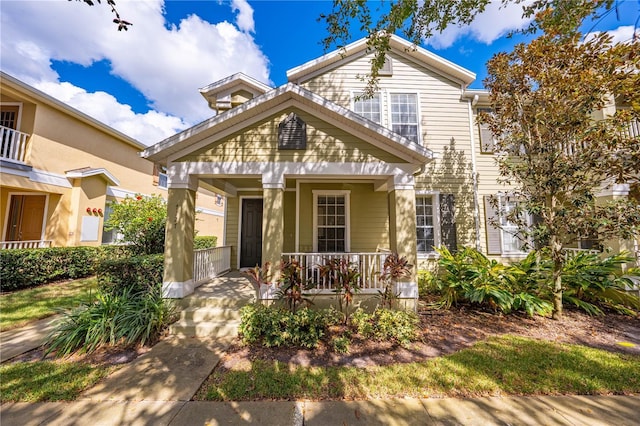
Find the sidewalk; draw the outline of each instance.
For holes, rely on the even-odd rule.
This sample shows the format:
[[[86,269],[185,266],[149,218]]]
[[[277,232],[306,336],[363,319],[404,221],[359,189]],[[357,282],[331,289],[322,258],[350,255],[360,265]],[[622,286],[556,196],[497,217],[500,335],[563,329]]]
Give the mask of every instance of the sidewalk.
[[[35,404],[19,403],[2,405],[1,420],[3,426],[34,425],[155,425],[181,426],[186,425],[307,425],[368,425],[524,425],[637,426],[640,418],[640,398],[620,396],[587,396],[546,397],[522,397],[462,399],[406,399],[361,401],[235,402],[159,401],[97,401],[87,400],[70,403],[41,403]]]
[[[0,363],[39,347],[43,344],[47,336],[53,328],[52,323],[59,317],[53,316],[31,323],[25,327],[7,331],[0,333]]]

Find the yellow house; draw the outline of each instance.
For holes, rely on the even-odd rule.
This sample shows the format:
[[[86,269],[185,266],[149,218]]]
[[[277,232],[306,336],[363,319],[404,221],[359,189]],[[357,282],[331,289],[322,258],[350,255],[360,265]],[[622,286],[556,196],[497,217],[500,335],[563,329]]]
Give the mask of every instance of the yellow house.
[[[109,201],[116,201],[139,194],[148,195],[157,194],[167,199],[167,178],[154,163],[138,156],[147,146],[45,94],[5,73],[0,73],[0,229],[2,233],[0,248],[17,248],[59,246],[97,245],[114,242],[116,236],[104,230],[104,221],[109,217]],[[215,235],[223,239],[224,210],[225,200],[221,195],[203,188],[198,192],[196,228],[200,235]]]
[[[169,216],[175,218],[175,227],[167,230],[164,285],[167,296],[182,297],[193,291],[192,250],[187,237],[194,225],[194,198],[199,186],[214,187],[228,199],[224,244],[231,247],[231,268],[250,267],[297,258],[312,277],[317,265],[330,257],[342,257],[358,264],[363,274],[364,293],[376,293],[381,287],[375,275],[389,250],[398,253],[414,265],[413,274],[395,289],[408,304],[417,297],[416,268],[428,268],[437,257],[435,247],[472,246],[500,258],[514,258],[525,254],[508,232],[488,226],[486,196],[505,190],[497,181],[498,173],[493,156],[483,148],[483,133],[476,123],[476,114],[488,97],[486,92],[467,89],[476,74],[393,35],[387,60],[382,70],[377,92],[368,100],[360,97],[367,83],[357,76],[367,74],[373,56],[364,39],[287,71],[288,83],[273,89],[243,74],[234,75],[200,89],[216,116],[144,150],[143,157],[167,167],[169,179]],[[332,290],[321,282],[314,291],[329,294]]]

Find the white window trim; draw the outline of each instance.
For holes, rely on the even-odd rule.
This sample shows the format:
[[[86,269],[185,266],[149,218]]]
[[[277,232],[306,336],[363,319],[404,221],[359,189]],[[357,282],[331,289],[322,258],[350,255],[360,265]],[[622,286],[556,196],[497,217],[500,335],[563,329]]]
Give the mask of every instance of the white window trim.
[[[3,106],[17,106],[18,108],[18,112],[16,122],[16,130],[21,131],[21,121],[23,109],[23,102],[0,102],[0,107]]]
[[[416,198],[430,196],[432,197],[432,202],[434,230],[434,243],[435,247],[442,248],[441,237],[441,216],[439,199],[440,197],[440,191],[432,191],[418,190],[416,193]],[[435,259],[439,257],[439,255],[436,251],[422,252],[418,251],[416,246],[417,257],[420,259]],[[417,228],[417,219],[416,221],[416,230]],[[416,212],[416,220],[417,218],[417,210]]]
[[[349,253],[351,248],[350,239],[350,190],[312,190],[313,198],[313,252],[318,252],[318,232],[317,201],[319,196],[332,196],[341,195],[345,197],[345,252]]]
[[[422,125],[421,126],[422,121],[421,110],[420,95],[420,91],[402,90],[392,90],[386,92],[387,109],[387,123],[386,127],[393,132],[392,125],[393,125],[392,121],[391,100],[391,96],[395,94],[416,94],[417,122],[417,135],[418,139],[414,143],[424,146],[423,142]]]
[[[379,98],[379,109],[380,107],[379,116],[379,121],[377,124],[386,127],[388,126],[384,126],[384,118],[383,109],[384,97],[382,91],[376,91],[375,94],[377,94]],[[355,111],[355,99],[357,95],[363,93],[363,90],[354,90],[356,89],[350,91],[350,110],[355,113],[361,115]]]
[[[513,251],[509,251],[505,250],[505,232],[510,238],[514,236],[501,227],[499,228],[501,235],[501,247],[502,255],[508,257],[526,256],[530,252],[525,250]],[[504,199],[510,197],[510,194],[501,193],[497,194],[498,200],[498,211],[500,222],[503,218],[504,206]],[[530,213],[527,217],[527,224],[530,226],[532,223],[532,219]]]

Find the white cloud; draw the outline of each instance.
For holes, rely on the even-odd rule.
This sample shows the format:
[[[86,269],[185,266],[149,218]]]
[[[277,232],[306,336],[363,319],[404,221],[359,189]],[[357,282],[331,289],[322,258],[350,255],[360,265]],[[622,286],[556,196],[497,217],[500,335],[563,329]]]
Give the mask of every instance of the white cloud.
[[[30,84],[37,84],[42,90],[55,96],[73,92],[68,83],[59,83],[59,77],[51,67],[51,60],[68,61],[86,66],[103,59],[110,62],[113,74],[126,80],[149,100],[149,106],[156,110],[145,114],[134,114],[129,105],[122,105],[112,96],[102,93],[82,93],[82,89],[68,100],[71,105],[124,132],[147,142],[156,142],[168,134],[156,139],[140,135],[165,133],[182,125],[198,122],[214,114],[199,93],[198,88],[237,72],[243,72],[269,84],[269,63],[250,33],[254,30],[253,10],[246,0],[234,0],[230,7],[237,12],[237,26],[225,21],[213,24],[195,15],[188,16],[175,25],[167,25],[163,14],[164,0],[118,0],[117,5],[120,16],[134,24],[128,31],[118,32],[109,8],[104,4],[90,7],[81,2],[50,1],[2,1],[1,42],[2,70]],[[159,126],[157,133],[149,130],[154,125]],[[136,119],[140,121],[140,129],[135,128]],[[59,90],[54,89],[56,84],[62,86]],[[92,102],[102,104],[92,107]]]
[[[526,19],[522,18],[522,4],[518,4],[510,3],[504,7],[500,1],[493,0],[486,8],[483,13],[477,15],[470,25],[461,27],[452,24],[441,33],[436,33],[430,38],[424,41],[425,43],[432,46],[437,49],[445,49],[451,46],[459,39],[465,36],[470,36],[478,41],[488,45],[513,30],[522,29],[530,22],[530,18]]]
[[[636,37],[640,37],[640,29],[636,29],[632,26],[620,26],[620,27],[606,31],[612,38],[612,43],[622,43],[630,41],[633,37],[634,33],[634,29],[636,32]],[[585,35],[585,40],[588,40],[601,33],[602,32],[592,32]]]

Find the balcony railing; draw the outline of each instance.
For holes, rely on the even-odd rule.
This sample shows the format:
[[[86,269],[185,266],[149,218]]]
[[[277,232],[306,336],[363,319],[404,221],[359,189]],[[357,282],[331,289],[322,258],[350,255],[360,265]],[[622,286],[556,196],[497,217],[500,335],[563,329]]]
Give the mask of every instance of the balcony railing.
[[[0,250],[5,249],[19,249],[42,248],[46,248],[51,247],[52,241],[48,240],[32,240],[28,241],[0,241]]]
[[[24,163],[26,155],[28,139],[30,135],[4,126],[0,126],[0,156],[2,159],[6,159]]]
[[[195,284],[200,284],[218,276],[230,270],[231,258],[231,246],[223,246],[208,249],[194,250],[193,280]]]
[[[312,289],[323,291],[332,291],[333,287],[328,277],[323,277],[320,271],[321,266],[327,263],[328,260],[335,259],[343,259],[355,265],[360,273],[359,284],[361,291],[365,292],[376,292],[383,289],[384,285],[379,278],[379,273],[382,271],[384,262],[389,253],[381,252],[376,252],[372,253],[282,253],[283,260],[297,260],[304,271],[307,281],[314,284]]]

